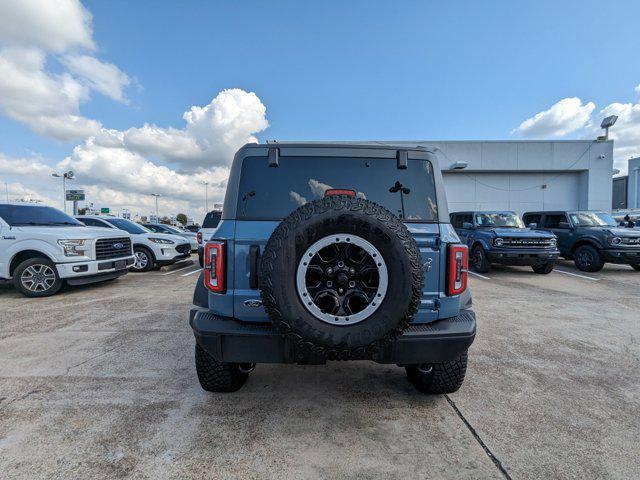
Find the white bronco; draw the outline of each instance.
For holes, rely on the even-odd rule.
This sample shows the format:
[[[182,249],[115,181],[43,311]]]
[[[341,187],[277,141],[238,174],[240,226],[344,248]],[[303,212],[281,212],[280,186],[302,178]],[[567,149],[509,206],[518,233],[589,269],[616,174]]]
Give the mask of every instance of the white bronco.
[[[79,285],[114,279],[126,274],[134,261],[131,238],[127,232],[120,230],[107,230],[99,228],[90,228],[59,210],[51,207],[31,204],[0,204],[0,282],[7,282],[12,279],[17,290],[29,297],[41,297],[53,295],[61,288],[64,282],[73,285]]]

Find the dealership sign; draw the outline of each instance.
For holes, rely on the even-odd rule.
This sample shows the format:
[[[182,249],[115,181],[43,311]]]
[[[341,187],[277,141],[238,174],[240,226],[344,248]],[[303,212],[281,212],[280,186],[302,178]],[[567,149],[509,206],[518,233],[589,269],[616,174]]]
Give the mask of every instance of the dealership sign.
[[[67,201],[84,201],[85,199],[85,195],[84,190],[66,190],[66,194],[65,196]]]

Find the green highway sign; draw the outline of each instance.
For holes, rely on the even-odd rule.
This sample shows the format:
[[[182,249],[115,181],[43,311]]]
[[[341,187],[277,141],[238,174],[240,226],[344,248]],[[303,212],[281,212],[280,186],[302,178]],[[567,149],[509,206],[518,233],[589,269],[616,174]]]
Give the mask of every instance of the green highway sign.
[[[104,207],[100,209],[102,215],[103,214],[108,214],[110,213],[110,209],[108,207]]]

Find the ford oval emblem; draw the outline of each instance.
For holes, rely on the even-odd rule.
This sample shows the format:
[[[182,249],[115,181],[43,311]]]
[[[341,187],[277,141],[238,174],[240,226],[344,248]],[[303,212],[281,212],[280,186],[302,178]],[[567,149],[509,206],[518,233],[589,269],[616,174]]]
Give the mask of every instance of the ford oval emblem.
[[[248,299],[250,300],[246,300],[243,302],[246,307],[255,308],[261,307],[262,305],[262,301],[258,299]]]
[[[114,243],[113,246],[114,249],[122,249],[124,246],[125,245],[121,242],[117,242],[119,243]]]

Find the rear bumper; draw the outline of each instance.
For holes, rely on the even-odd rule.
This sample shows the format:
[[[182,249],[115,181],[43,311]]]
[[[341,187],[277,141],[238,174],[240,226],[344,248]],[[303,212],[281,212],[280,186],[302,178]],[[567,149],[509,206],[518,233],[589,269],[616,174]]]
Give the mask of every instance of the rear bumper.
[[[490,262],[508,265],[512,265],[527,266],[543,264],[549,262],[555,261],[559,256],[560,252],[557,250],[546,250],[524,249],[520,248],[514,249],[510,248],[496,249],[498,248],[487,251],[487,257]]]
[[[190,311],[190,321],[197,343],[218,361],[241,363],[285,363],[318,364],[325,363],[327,359],[316,356],[310,357],[308,351],[298,349],[293,341],[281,334],[270,324],[254,324],[218,316],[205,309],[195,308]],[[441,320],[428,324],[410,325],[401,336],[387,344],[369,358],[377,363],[399,364],[438,363],[455,359],[471,345],[475,337],[476,327],[475,313],[471,309],[461,311],[458,316]]]
[[[622,264],[640,264],[640,249],[635,249],[631,250],[630,249],[605,249],[601,250],[603,258],[606,262]]]

